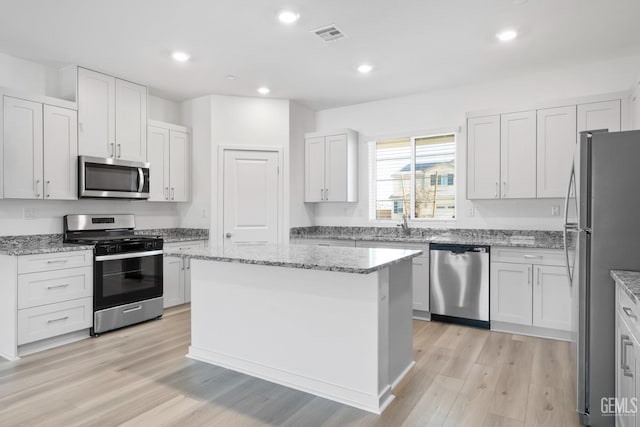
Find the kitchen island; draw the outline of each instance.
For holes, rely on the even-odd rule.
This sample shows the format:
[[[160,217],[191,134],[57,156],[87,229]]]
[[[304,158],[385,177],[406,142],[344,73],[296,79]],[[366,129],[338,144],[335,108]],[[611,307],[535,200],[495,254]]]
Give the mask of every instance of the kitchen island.
[[[192,300],[191,307],[191,341],[188,357],[237,371],[376,413],[381,413],[393,399],[392,389],[413,366],[412,349],[412,258],[420,255],[422,251],[395,249],[333,248],[294,245],[281,247],[266,245],[262,246],[246,246],[230,249],[196,249],[185,251],[165,251],[165,256],[179,256],[191,259]]]

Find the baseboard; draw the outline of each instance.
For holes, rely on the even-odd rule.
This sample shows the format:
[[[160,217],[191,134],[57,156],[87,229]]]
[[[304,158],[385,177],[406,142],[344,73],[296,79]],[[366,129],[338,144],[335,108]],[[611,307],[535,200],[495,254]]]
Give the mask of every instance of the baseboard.
[[[571,341],[571,332],[546,328],[531,326],[508,323],[505,322],[491,321],[491,330],[501,332],[512,333],[529,336],[565,341]]]
[[[427,311],[417,310],[413,309],[413,318],[419,320],[423,320],[430,321],[431,319],[431,313]]]
[[[410,364],[404,369],[396,379],[392,382],[391,387],[392,389],[396,387],[403,379],[408,373],[415,365],[415,361],[412,360]]]
[[[77,331],[54,337],[45,339],[38,341],[21,345],[18,348],[18,356],[20,357],[57,347],[63,345],[69,344],[90,337],[89,329],[82,329],[84,330]]]
[[[387,385],[380,393],[371,394],[330,383],[321,380],[300,375],[287,371],[262,365],[251,361],[190,346],[187,357],[196,360],[218,366],[272,382],[328,399],[380,415],[384,409],[391,403],[395,397],[391,392],[391,386]]]

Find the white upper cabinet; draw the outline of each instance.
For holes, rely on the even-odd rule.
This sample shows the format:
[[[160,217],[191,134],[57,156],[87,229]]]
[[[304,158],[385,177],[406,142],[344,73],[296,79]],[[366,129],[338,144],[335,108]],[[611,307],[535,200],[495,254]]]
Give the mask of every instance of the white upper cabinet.
[[[82,68],[78,68],[78,103],[79,153],[83,155],[102,157],[115,157],[115,89],[116,85],[114,77]]]
[[[561,107],[537,110],[537,198],[557,198],[564,197],[569,177],[573,156],[576,144],[576,106]]]
[[[29,199],[38,199],[43,197],[43,104],[5,96],[3,101],[4,113],[4,196],[8,198]]]
[[[171,201],[178,202],[185,202],[189,201],[190,195],[190,149],[189,136],[187,133],[171,130],[170,133],[170,150],[169,161],[170,165],[169,172],[171,192],[170,197]]]
[[[115,118],[116,116],[116,158],[121,159],[144,162],[146,158],[147,142],[146,134],[147,126],[147,88],[143,86],[119,79],[116,79],[115,85],[116,101]]]
[[[169,130],[167,129],[155,126],[148,126],[147,160],[150,164],[150,194],[149,201],[169,201]]]
[[[347,128],[346,130],[323,135],[318,133],[306,134],[305,141],[305,202],[357,202],[358,133]]]
[[[188,202],[190,198],[191,180],[191,163],[190,134],[187,128],[151,120],[148,129],[148,151],[147,160],[150,164],[150,201]]]
[[[324,163],[325,155],[325,137],[314,137],[305,139],[305,202],[319,202],[324,201],[325,171]]]
[[[577,110],[577,131],[580,132],[588,130],[606,129],[610,132],[616,132],[621,130],[621,101],[619,99],[609,101],[590,103],[578,105]]]
[[[69,109],[44,105],[44,181],[43,194],[45,199],[68,200],[77,199],[77,158],[78,154],[77,123],[77,112]]]
[[[467,182],[467,199],[491,199],[500,197],[500,115],[483,117],[469,118],[467,124],[467,163],[468,167]]]
[[[501,115],[501,132],[500,136],[501,160],[500,174],[501,178],[501,198],[536,198],[536,111],[521,112]]]
[[[72,200],[77,198],[77,112],[73,110],[5,96],[3,101],[4,135],[4,194],[6,198],[27,199],[47,199]]]
[[[147,126],[147,88],[143,86],[79,67],[78,76],[79,154],[135,161],[145,161],[147,142],[146,136]]]

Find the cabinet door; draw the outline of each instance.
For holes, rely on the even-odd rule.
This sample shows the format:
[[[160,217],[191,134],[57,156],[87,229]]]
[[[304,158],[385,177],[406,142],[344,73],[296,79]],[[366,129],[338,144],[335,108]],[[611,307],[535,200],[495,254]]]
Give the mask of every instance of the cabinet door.
[[[43,197],[43,108],[42,104],[4,96],[4,196],[8,198],[31,199],[38,199]]]
[[[191,301],[191,259],[185,259],[186,265],[183,276],[184,278],[184,302],[187,303]]]
[[[413,276],[412,280],[413,288],[413,310],[429,311],[429,256],[427,251],[426,255],[422,255],[418,257],[413,258]]]
[[[85,69],[79,67],[78,72],[78,151],[80,155],[103,157],[115,157],[115,78],[110,76]]]
[[[467,119],[467,199],[493,199],[499,197],[500,167],[500,115]]]
[[[537,112],[537,198],[560,198],[565,196],[566,188],[568,182],[576,144],[576,106],[569,106],[539,110]]]
[[[571,331],[571,312],[572,306],[571,291],[565,268],[558,266],[536,266],[534,268],[534,278],[535,284],[533,292],[533,325],[548,328],[567,331]]]
[[[616,389],[615,391],[617,403],[626,408],[631,410],[631,399],[637,397],[637,367],[638,361],[637,354],[639,350],[638,346],[628,326],[622,319],[619,313],[616,317],[616,328],[615,371]],[[625,413],[616,417],[617,426],[624,427],[636,427],[636,418],[635,414]]]
[[[325,176],[325,137],[316,137],[314,138],[309,138],[305,140],[305,202],[319,202],[324,200]]]
[[[190,166],[190,160],[189,135],[185,133],[171,130],[170,135],[169,176],[171,191],[170,201],[181,202],[185,202],[189,201],[190,185],[191,181]]]
[[[342,202],[347,202],[348,168],[347,135],[334,135],[325,137],[325,192],[324,197],[325,201]]]
[[[579,132],[588,130],[607,129],[611,132],[621,131],[621,104],[620,100],[613,100],[611,101],[583,104],[577,106],[577,131]],[[579,134],[576,139],[579,141]]]
[[[501,136],[500,140],[501,150],[501,198],[536,198],[536,111],[528,111],[501,115]]]
[[[184,259],[177,257],[164,257],[163,264],[163,303],[165,308],[184,303]]]
[[[116,103],[115,115],[116,119],[116,157],[125,160],[138,161],[142,162],[146,161],[147,140],[146,135],[147,123],[147,88],[143,86],[122,80],[116,79],[115,83]]]
[[[44,105],[44,195],[45,199],[68,200],[77,199],[77,167],[78,145],[77,122],[77,111],[52,106]]]
[[[532,292],[531,288],[532,274],[532,266],[527,264],[516,264],[492,262],[491,267],[490,305],[491,315],[491,320],[526,325],[532,325]]]
[[[150,164],[150,194],[149,201],[164,201],[169,200],[170,193],[169,184],[169,130],[153,126],[148,126],[147,160]]]

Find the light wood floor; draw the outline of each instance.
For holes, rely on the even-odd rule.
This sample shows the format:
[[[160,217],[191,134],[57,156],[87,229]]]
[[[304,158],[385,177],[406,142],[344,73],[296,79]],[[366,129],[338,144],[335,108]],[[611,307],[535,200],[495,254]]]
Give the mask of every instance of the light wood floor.
[[[568,370],[569,343],[487,331],[433,322],[414,321],[414,358],[417,364],[394,391],[396,399],[380,417],[324,399],[227,370],[185,358],[190,335],[189,307],[183,306],[166,311],[164,318],[23,358],[17,362],[0,362],[0,426],[35,425],[65,426],[80,425],[111,426],[253,426],[264,425],[305,426],[567,426],[578,425],[573,403],[575,394],[573,376]]]

